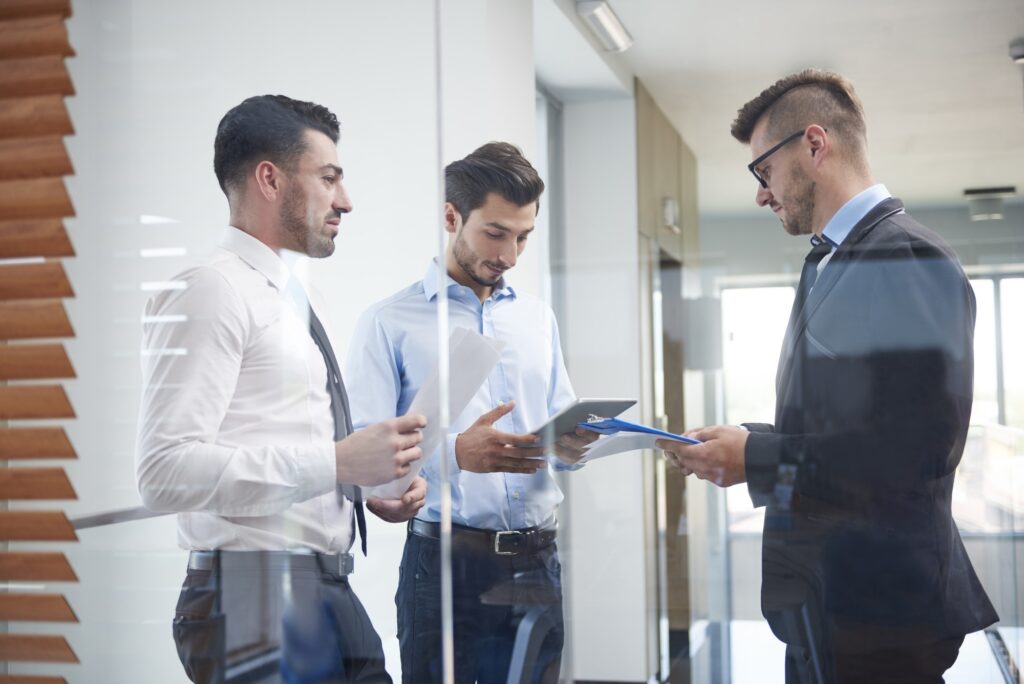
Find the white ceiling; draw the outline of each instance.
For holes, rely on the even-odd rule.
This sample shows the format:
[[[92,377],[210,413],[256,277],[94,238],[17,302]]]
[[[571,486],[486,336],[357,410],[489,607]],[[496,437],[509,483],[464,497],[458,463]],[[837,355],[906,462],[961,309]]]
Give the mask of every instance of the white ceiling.
[[[913,206],[960,203],[964,187],[1015,185],[1024,193],[1024,76],[1008,56],[1009,41],[1024,34],[1024,0],[772,0],[768,1],[648,0],[611,0],[612,6],[636,41],[627,52],[613,57],[641,79],[698,157],[701,212],[714,214],[753,211],[754,182],[745,169],[749,150],[732,139],[728,130],[738,108],[781,76],[811,65],[837,71],[852,79],[867,110],[870,153],[876,178]]]

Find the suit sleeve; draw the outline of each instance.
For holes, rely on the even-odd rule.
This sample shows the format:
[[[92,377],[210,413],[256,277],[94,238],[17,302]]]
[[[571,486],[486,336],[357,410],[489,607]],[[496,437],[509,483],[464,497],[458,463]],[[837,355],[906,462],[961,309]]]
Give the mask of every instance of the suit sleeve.
[[[855,302],[841,296],[828,300],[827,325],[807,327],[799,372],[781,409],[786,425],[803,429],[777,432],[750,431],[745,454],[750,492],[754,505],[812,503],[869,510],[883,494],[888,501],[919,494],[933,482],[954,472],[963,449],[972,404],[974,299],[971,287],[954,259],[934,246],[907,243],[855,263],[845,275],[844,291],[862,298]]]

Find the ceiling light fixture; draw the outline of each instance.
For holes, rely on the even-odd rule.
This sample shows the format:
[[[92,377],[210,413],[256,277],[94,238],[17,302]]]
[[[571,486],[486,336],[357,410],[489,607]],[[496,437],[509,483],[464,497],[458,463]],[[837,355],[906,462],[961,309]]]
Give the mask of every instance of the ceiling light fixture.
[[[1004,199],[1016,195],[1016,186],[1002,186],[1000,187],[978,188],[965,189],[963,193],[968,202],[969,213],[972,221],[999,220],[1004,219]]]
[[[586,23],[605,51],[614,52],[623,52],[633,44],[633,39],[621,22],[606,0],[578,0],[575,7],[577,15]]]

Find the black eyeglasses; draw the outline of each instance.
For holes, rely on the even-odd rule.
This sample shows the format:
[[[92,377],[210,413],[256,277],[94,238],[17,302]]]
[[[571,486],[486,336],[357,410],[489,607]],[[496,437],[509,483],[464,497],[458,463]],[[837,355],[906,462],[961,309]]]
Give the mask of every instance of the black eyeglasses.
[[[789,143],[805,135],[806,129],[791,134],[790,135],[758,157],[748,165],[748,169],[762,187],[766,189],[768,186],[767,181],[757,172],[756,167],[760,165],[773,154]]]

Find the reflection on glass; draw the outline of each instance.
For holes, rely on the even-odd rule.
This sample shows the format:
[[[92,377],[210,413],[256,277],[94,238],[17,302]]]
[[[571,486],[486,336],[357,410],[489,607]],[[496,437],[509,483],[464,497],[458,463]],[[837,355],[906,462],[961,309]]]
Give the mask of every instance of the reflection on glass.
[[[976,316],[974,346],[975,363],[974,374],[974,400],[971,418],[972,424],[999,424],[999,411],[997,391],[996,332],[994,282],[990,279],[973,279],[970,281],[976,297]]]
[[[1024,430],[1024,314],[1024,278],[1007,278],[1000,282],[1004,393],[1005,401],[1006,424]]]

